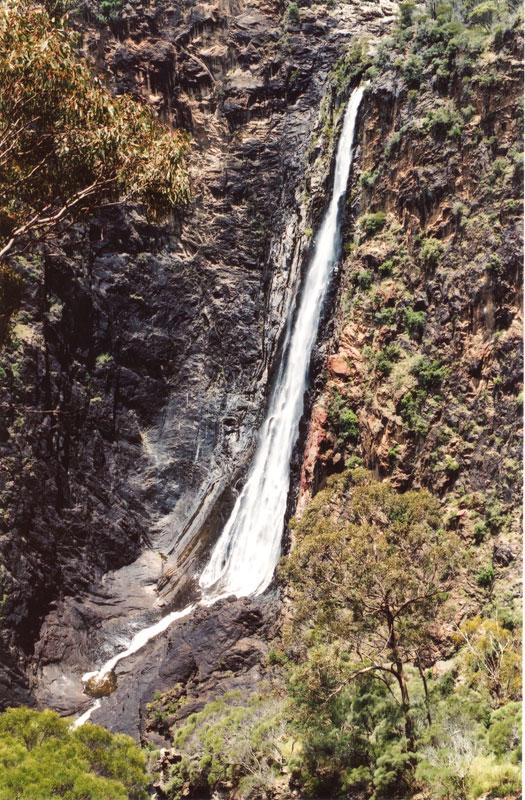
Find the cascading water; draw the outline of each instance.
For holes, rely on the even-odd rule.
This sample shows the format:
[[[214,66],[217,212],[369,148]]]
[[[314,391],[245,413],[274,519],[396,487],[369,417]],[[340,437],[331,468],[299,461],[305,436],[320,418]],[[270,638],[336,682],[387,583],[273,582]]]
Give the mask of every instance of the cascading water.
[[[303,411],[305,391],[312,349],[316,341],[321,311],[334,267],[340,257],[341,239],[339,219],[340,200],[345,194],[352,161],[355,122],[363,91],[360,87],[354,90],[347,107],[337,151],[332,196],[316,240],[314,255],[308,267],[293,326],[289,325],[282,359],[251,469],[229,519],[200,578],[200,583],[205,599],[219,595],[247,596],[262,593],[270,583],[278,559],[290,479],[290,463]]]
[[[363,89],[359,87],[352,92],[345,114],[337,151],[332,196],[316,239],[314,254],[308,266],[296,314],[292,308],[280,364],[265,420],[260,432],[256,452],[243,489],[200,577],[203,604],[209,605],[226,596],[243,597],[262,593],[271,582],[279,556],[290,481],[290,464],[304,407],[304,398],[312,350],[316,341],[321,311],[341,248],[340,203],[345,194],[352,162],[355,126]],[[94,679],[98,681],[112,671],[118,662],[136,652],[175,621],[190,614],[194,605],[179,611],[170,613],[153,625],[137,633],[126,650],[115,655],[97,672],[84,674],[84,680]],[[98,701],[74,722],[75,726],[83,724],[100,705]]]

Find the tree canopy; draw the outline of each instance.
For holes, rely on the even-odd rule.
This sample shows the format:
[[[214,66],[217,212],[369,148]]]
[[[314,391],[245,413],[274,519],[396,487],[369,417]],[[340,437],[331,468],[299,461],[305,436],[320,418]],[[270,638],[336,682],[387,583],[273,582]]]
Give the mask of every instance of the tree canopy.
[[[293,627],[322,641],[344,641],[356,663],[354,676],[370,672],[384,678],[391,676],[397,682],[406,719],[406,731],[409,742],[412,737],[405,664],[411,663],[421,670],[433,660],[432,646],[441,608],[453,576],[458,548],[456,537],[440,528],[439,503],[427,490],[413,490],[400,495],[386,482],[377,481],[363,469],[356,469],[332,480],[331,487],[318,495],[301,521],[295,527],[296,544],[284,568],[290,584],[294,609]],[[336,515],[327,514],[327,494],[340,497],[351,487],[350,499]]]
[[[27,708],[15,708],[0,714],[0,800],[53,800],[58,797],[67,800],[147,800],[145,759],[139,748],[131,738],[120,734],[112,734],[103,728],[89,723],[72,732],[68,721],[51,711],[40,712]]]
[[[148,213],[159,217],[189,201],[189,189],[186,160],[189,143],[187,135],[164,126],[149,109],[128,96],[113,96],[94,75],[78,55],[75,34],[61,21],[51,17],[44,7],[30,0],[1,0],[0,5],[0,259],[55,231],[63,222],[103,204],[129,202],[143,204]]]

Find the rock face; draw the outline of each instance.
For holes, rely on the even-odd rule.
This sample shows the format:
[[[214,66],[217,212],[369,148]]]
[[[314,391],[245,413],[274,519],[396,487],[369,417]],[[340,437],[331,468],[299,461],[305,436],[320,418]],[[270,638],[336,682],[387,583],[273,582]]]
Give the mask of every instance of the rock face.
[[[505,596],[511,605],[520,597],[520,484],[522,385],[521,334],[522,240],[522,181],[519,120],[522,95],[521,32],[511,30],[490,55],[492,82],[488,87],[474,71],[472,79],[412,87],[401,66],[384,70],[365,99],[360,176],[349,199],[360,221],[348,227],[333,338],[328,347],[325,380],[320,380],[311,415],[301,478],[300,511],[333,472],[360,462],[401,489],[425,486],[442,500],[444,525],[456,529],[471,560],[473,572],[489,569],[491,597]],[[466,585],[460,613],[488,602],[479,585]],[[440,112],[463,108],[465,91],[469,91],[469,111],[443,125],[434,122]],[[355,430],[348,427],[349,414],[355,422]]]
[[[79,675],[101,663],[147,622],[194,596],[193,578],[224,522],[251,455],[283,326],[309,246],[309,232],[322,210],[333,142],[326,130],[317,147],[308,149],[313,128],[327,128],[319,109],[330,69],[355,34],[378,35],[391,21],[394,7],[390,2],[301,9],[300,21],[290,21],[279,6],[262,1],[253,3],[131,2],[109,27],[78,19],[86,52],[116,92],[131,91],[153,105],[164,118],[191,131],[194,138],[193,161],[194,205],[185,217],[162,227],[147,224],[138,210],[102,212],[88,224],[76,226],[40,259],[24,262],[27,284],[23,306],[2,357],[0,451],[0,578],[2,587],[0,704],[39,702],[70,713],[86,706]],[[252,640],[266,624],[267,601],[241,601],[204,612],[173,630],[127,664],[105,719],[116,725],[116,707],[124,729],[137,734],[139,708],[162,683],[182,679],[172,661],[170,642],[179,635],[205,649],[206,625],[225,628],[224,640],[206,656],[217,664],[235,641],[230,671],[253,671],[259,650]],[[194,652],[191,670],[210,677]],[[125,689],[132,666],[138,677]],[[247,612],[249,624],[230,616]]]

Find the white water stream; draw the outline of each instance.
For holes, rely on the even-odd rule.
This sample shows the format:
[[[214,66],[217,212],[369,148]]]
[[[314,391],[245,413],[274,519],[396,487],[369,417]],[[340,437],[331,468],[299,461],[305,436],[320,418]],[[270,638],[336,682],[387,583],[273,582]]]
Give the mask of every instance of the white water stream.
[[[290,464],[304,407],[304,399],[312,351],[317,337],[320,315],[334,268],[340,258],[341,240],[339,212],[341,200],[345,195],[352,162],[355,126],[363,89],[359,87],[352,92],[345,114],[337,151],[332,196],[316,239],[314,254],[307,268],[296,314],[292,308],[280,364],[264,423],[260,431],[255,455],[242,491],[201,575],[199,582],[202,592],[202,605],[209,605],[226,596],[252,596],[262,593],[271,582],[279,556],[290,481]],[[120,661],[135,653],[175,621],[190,614],[196,606],[190,605],[181,611],[171,612],[156,623],[136,634],[127,648],[110,659],[97,671],[83,675],[84,682],[93,677],[97,682],[108,675]],[[72,724],[77,727],[85,722],[102,703],[98,700]]]

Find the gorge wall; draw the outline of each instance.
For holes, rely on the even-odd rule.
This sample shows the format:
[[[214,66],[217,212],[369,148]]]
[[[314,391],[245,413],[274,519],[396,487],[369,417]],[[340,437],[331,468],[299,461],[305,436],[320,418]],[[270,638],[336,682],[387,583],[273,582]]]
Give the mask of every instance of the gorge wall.
[[[2,411],[1,455],[2,671],[0,681],[2,704],[39,702],[69,714],[88,705],[79,677],[165,608],[184,604],[192,596],[195,571],[231,507],[234,490],[249,461],[287,311],[323,205],[334,140],[327,106],[318,115],[329,72],[353,36],[378,36],[393,20],[394,6],[386,2],[301,10],[300,20],[278,5],[129,3],[110,25],[94,24],[91,13],[74,22],[82,31],[84,50],[116,92],[131,91],[155,106],[163,117],[191,131],[194,141],[192,169],[195,198],[189,214],[162,228],[146,223],[137,210],[101,212],[89,225],[78,224],[39,257],[20,261],[28,284],[2,356],[0,379]],[[243,669],[257,681],[263,631],[267,638],[275,615],[271,599],[234,602],[200,614],[121,667],[120,687],[108,702],[105,723],[138,735],[143,705],[155,690],[192,676],[207,689],[219,676],[228,686]],[[316,125],[320,135],[312,146],[311,133]]]

